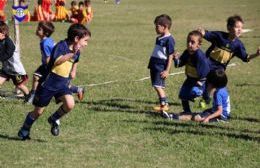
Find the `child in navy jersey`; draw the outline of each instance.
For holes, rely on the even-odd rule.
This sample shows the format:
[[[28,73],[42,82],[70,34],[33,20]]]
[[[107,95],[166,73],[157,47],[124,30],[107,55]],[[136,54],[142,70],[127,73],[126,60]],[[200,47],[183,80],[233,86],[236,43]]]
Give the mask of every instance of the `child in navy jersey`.
[[[50,102],[53,96],[57,99],[61,100],[62,104],[57,111],[52,114],[48,119],[48,121],[51,126],[51,131],[52,135],[57,136],[59,135],[59,119],[69,112],[73,109],[75,104],[71,89],[69,87],[71,79],[70,75],[73,70],[76,72],[76,67],[78,63],[80,55],[80,50],[85,47],[86,47],[91,36],[90,32],[84,25],[78,24],[74,24],[69,27],[66,39],[59,42],[55,47],[51,55],[50,60],[48,64],[49,73],[44,81],[36,91],[35,97],[33,101],[34,109],[32,112],[28,113],[22,126],[18,133],[19,138],[22,140],[30,139],[30,130],[33,124],[41,115],[44,111],[44,109]]]
[[[165,91],[165,79],[168,77],[170,70],[173,58],[174,48],[175,42],[173,37],[170,33],[169,31],[171,27],[172,23],[171,18],[167,15],[164,14],[157,16],[154,21],[156,33],[159,35],[156,39],[155,46],[149,62],[148,68],[150,69],[150,73],[152,85],[156,91],[159,98],[160,105],[155,107],[154,106],[154,110],[159,111],[161,112],[162,110],[166,111],[169,109],[168,104],[168,102]]]

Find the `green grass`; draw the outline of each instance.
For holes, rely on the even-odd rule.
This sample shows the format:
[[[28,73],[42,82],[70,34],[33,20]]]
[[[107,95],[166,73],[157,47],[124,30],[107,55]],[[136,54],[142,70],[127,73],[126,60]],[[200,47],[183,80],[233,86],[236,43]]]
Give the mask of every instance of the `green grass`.
[[[171,31],[175,38],[177,50],[181,52],[185,49],[186,37],[189,31],[201,26],[211,30],[225,30],[226,18],[231,15],[236,14],[242,15],[245,21],[245,27],[255,30],[245,34],[241,39],[244,43],[249,53],[253,53],[259,45],[260,23],[260,2],[256,0],[236,0],[220,0],[216,1],[200,0],[195,1],[189,0],[182,1],[170,0],[123,0],[119,6],[114,5],[111,0],[109,4],[104,4],[102,0],[93,0],[94,18],[90,26],[92,33],[92,38],[88,46],[81,55],[77,76],[73,83],[79,85],[85,85],[118,80],[115,83],[91,87],[87,87],[86,97],[83,102],[77,103],[72,113],[62,119],[61,134],[58,138],[51,136],[47,117],[60,106],[52,103],[47,107],[45,113],[33,126],[31,133],[32,140],[24,142],[17,140],[17,133],[26,115],[33,107],[18,100],[0,100],[0,119],[1,123],[0,132],[0,167],[106,167],[260,167],[260,153],[259,149],[260,135],[260,69],[260,61],[258,57],[247,65],[237,58],[231,61],[237,65],[227,69],[229,80],[228,87],[231,97],[232,118],[229,123],[207,124],[200,124],[189,122],[176,122],[165,120],[151,112],[152,107],[157,103],[157,97],[148,80],[137,82],[133,81],[150,75],[147,66],[150,55],[154,46],[155,34],[153,23],[154,17],[163,13],[169,14],[173,19],[173,27]],[[27,72],[30,77],[40,63],[39,40],[35,35],[36,23],[27,23],[20,26],[21,34],[22,60]],[[169,77],[167,81],[167,93],[170,100],[172,112],[181,112],[181,105],[177,95],[185,76],[183,74]],[[56,31],[52,37],[57,41],[65,38],[69,23],[55,23]],[[5,90],[12,90],[13,86],[10,82],[1,87]],[[210,45],[205,41],[202,48],[204,50]],[[172,68],[172,72],[178,72],[184,70]],[[195,104],[193,110],[199,111]],[[31,86],[31,79],[28,85]]]

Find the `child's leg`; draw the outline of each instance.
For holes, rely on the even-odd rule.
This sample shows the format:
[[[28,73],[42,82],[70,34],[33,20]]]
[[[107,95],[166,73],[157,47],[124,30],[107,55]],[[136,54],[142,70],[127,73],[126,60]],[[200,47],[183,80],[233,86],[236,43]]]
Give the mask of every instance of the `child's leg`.
[[[18,85],[17,88],[21,90],[24,94],[25,96],[28,95],[29,95],[29,90],[26,85],[22,84]]]
[[[165,91],[164,92],[164,88],[160,87],[154,87],[154,88],[156,91],[159,98],[160,105],[168,105],[168,102]]]
[[[43,112],[44,111],[44,107],[38,107],[36,105],[33,111],[28,113],[26,117],[22,127],[21,128],[18,133],[18,136],[23,140],[30,139],[29,134],[30,136],[30,130],[33,124],[39,117]]]
[[[51,131],[52,135],[57,136],[59,135],[59,123],[57,121],[73,109],[75,104],[74,99],[72,95],[67,94],[59,98],[63,103],[56,112],[53,113],[48,119],[48,121],[51,125]]]
[[[77,96],[80,102],[81,101],[82,101],[84,97],[85,89],[84,87],[81,87],[73,85],[70,84],[69,87],[70,91],[73,93],[77,94]]]
[[[3,83],[8,79],[2,76],[0,76],[0,86],[4,84]]]
[[[36,75],[33,75],[33,80],[31,92],[35,93],[36,90],[38,86],[40,77]]]

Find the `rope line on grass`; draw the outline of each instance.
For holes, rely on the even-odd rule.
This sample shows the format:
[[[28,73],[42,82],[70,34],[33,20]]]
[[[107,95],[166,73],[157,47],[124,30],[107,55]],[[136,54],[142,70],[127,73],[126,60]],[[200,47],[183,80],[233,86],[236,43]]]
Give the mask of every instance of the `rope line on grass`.
[[[82,87],[92,87],[96,86],[107,85],[121,82],[124,80],[113,80],[115,81],[110,81],[99,83],[95,83],[91,84],[79,85]],[[139,82],[143,81],[148,80],[151,78],[149,77],[144,77],[136,80],[128,81],[131,82]],[[183,71],[178,71],[180,72],[170,73],[169,76],[173,76],[182,74],[186,73]],[[228,65],[228,67],[232,67],[237,65],[236,63],[232,63]]]

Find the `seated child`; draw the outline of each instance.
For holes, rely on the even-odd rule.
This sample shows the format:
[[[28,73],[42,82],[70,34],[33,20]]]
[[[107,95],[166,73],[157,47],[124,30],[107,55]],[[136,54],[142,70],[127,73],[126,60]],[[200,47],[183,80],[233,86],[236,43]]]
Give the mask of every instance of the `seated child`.
[[[71,1],[70,16],[70,21],[73,23],[78,23],[78,8],[77,1],[73,1],[75,0]]]
[[[86,13],[86,23],[88,24],[92,21],[93,17],[93,10],[91,5],[91,1],[89,0],[85,0],[84,2]]]
[[[172,63],[174,51],[174,47],[175,43],[173,36],[170,34],[170,30],[172,22],[171,18],[167,15],[163,14],[156,17],[154,21],[155,28],[156,32],[158,35],[156,39],[155,46],[152,55],[151,55],[148,67],[150,69],[150,73],[152,85],[157,93],[157,94],[159,98],[160,105],[155,107],[154,106],[154,110],[159,112],[168,110],[169,109],[168,104],[168,102],[165,91],[165,81],[169,74]]]
[[[50,71],[47,77],[43,83],[37,90],[36,93],[35,98],[33,102],[34,106],[34,110],[27,115],[23,124],[18,133],[18,137],[22,140],[30,139],[30,130],[33,124],[43,113],[45,108],[50,102],[53,97],[62,101],[62,105],[48,118],[48,121],[51,126],[51,133],[54,137],[59,135],[59,119],[68,113],[74,108],[75,104],[73,96],[71,95],[72,93],[69,87],[70,80],[70,73],[74,66],[79,60],[80,54],[80,50],[88,45],[88,42],[91,36],[90,31],[84,26],[80,24],[72,24],[69,28],[66,39],[61,41],[57,44],[53,50],[48,66]]]
[[[201,113],[194,116],[193,119],[194,121],[207,123],[210,122],[223,121],[227,121],[230,117],[230,110],[231,112],[229,94],[226,87],[228,80],[226,75],[224,71],[222,70],[215,70],[217,71],[212,71],[208,74],[207,78],[208,86],[208,91],[212,96],[213,94],[213,107]]]
[[[163,112],[163,117],[171,119],[176,119],[184,121],[193,120],[199,122],[203,122],[205,123],[210,122],[227,121],[230,117],[230,101],[229,94],[226,87],[228,80],[226,75],[224,71],[220,69],[219,69],[215,71],[210,71],[210,72],[207,76],[207,84],[208,82],[207,88],[208,92],[212,95],[213,95],[213,105],[211,109],[208,109],[201,113],[180,115],[180,116],[173,114],[168,114],[167,112]]]
[[[198,31],[193,31],[188,34],[187,39],[187,48],[182,54],[179,58],[175,57],[174,61],[175,63],[175,67],[179,68],[180,67],[185,66],[185,73],[187,77],[182,86],[179,95],[179,97],[182,101],[183,112],[186,113],[191,113],[191,110],[189,105],[189,101],[195,101],[193,100],[197,97],[203,96],[202,95],[205,85],[206,77],[209,72],[209,68],[208,61],[203,51],[200,49],[202,41],[202,34]]]
[[[2,21],[0,21],[0,60],[2,63],[2,68],[0,74],[0,85],[1,85],[6,81],[10,79],[12,79],[14,85],[23,92],[26,99],[28,98],[29,92],[29,91],[25,84],[28,80],[28,77],[23,66],[21,62],[19,53],[17,52],[14,44],[12,40],[10,39],[9,34],[9,29],[6,23]]]
[[[68,20],[69,16],[69,12],[68,11],[65,7],[65,0],[56,0],[55,6],[56,6],[55,21],[64,21]]]
[[[83,24],[85,24],[87,20],[87,15],[86,10],[84,6],[84,2],[82,1],[80,1],[78,5],[79,6],[78,9],[78,13],[77,17],[78,15],[77,19],[78,23]]]

